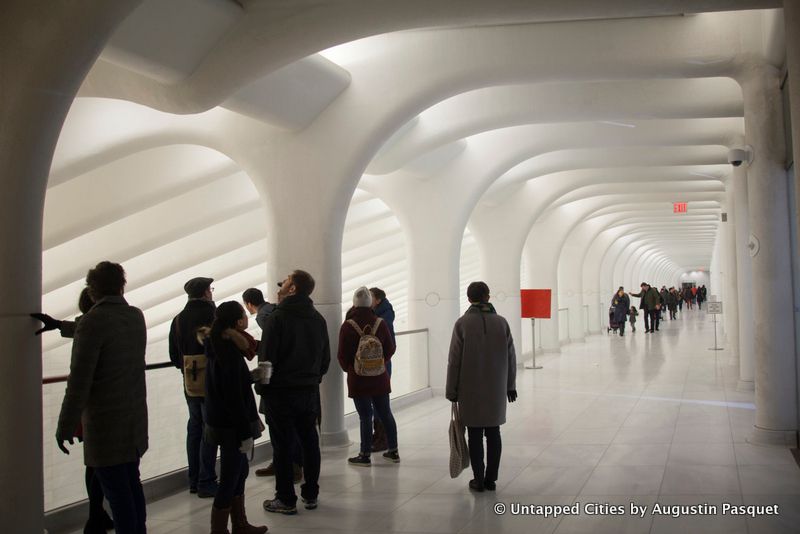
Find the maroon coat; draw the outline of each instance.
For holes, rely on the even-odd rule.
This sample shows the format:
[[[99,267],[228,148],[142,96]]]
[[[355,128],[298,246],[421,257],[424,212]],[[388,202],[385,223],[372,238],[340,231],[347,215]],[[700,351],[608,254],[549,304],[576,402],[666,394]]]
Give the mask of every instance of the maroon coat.
[[[352,398],[357,397],[370,397],[388,394],[391,392],[390,381],[387,371],[381,375],[372,377],[359,376],[355,373],[354,366],[355,355],[358,348],[360,337],[352,325],[345,321],[340,328],[338,348],[338,359],[342,368],[347,374],[348,396]],[[377,317],[370,307],[357,307],[350,310],[347,314],[347,318],[355,321],[363,331],[365,326],[373,326]],[[394,353],[396,348],[389,329],[385,322],[382,320],[375,334],[382,343],[384,358],[387,363]]]

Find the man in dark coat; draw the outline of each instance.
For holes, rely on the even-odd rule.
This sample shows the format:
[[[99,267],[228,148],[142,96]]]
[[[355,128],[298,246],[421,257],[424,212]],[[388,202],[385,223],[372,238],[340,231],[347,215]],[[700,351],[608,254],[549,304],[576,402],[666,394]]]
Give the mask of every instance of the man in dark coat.
[[[505,424],[507,402],[514,402],[517,397],[515,381],[516,373],[516,358],[512,336],[507,321],[495,312],[494,308],[489,302],[489,287],[483,282],[472,282],[467,289],[467,296],[471,305],[462,317],[457,320],[454,326],[449,353],[446,387],[446,399],[458,403],[462,422],[468,428],[469,451],[474,478],[469,483],[470,489],[481,492],[485,489],[495,490],[498,475],[501,452],[500,425]],[[486,462],[484,471],[484,453],[483,438],[486,434]]]
[[[273,372],[269,384],[256,384],[256,390],[261,396],[261,409],[268,423],[274,458],[276,485],[275,499],[263,501],[264,509],[269,512],[295,514],[297,497],[294,490],[291,454],[291,446],[294,432],[299,437],[303,454],[304,483],[301,487],[301,493],[306,509],[316,508],[319,491],[320,451],[316,424],[320,411],[319,386],[330,365],[330,348],[326,321],[314,307],[310,297],[315,285],[313,277],[305,271],[295,270],[279,285],[278,304],[274,312],[267,318],[259,351],[259,361],[271,361]]]
[[[140,459],[148,448],[148,418],[145,373],[146,324],[141,310],[129,305],[124,298],[125,274],[121,265],[105,261],[89,271],[86,281],[95,304],[78,322],[75,330],[69,377],[57,427],[56,442],[63,453],[69,453],[63,442],[73,443],[77,426],[82,423],[84,446],[84,463],[92,467],[112,510],[116,531],[120,533],[145,533],[146,508],[139,472]]]
[[[630,299],[627,294],[624,293],[624,289],[621,285],[617,292],[612,296],[611,305],[614,311],[614,322],[619,325],[619,335],[624,337],[624,331],[627,320],[627,316],[630,312]]]
[[[262,329],[262,334],[265,327],[267,318],[275,309],[276,305],[265,301],[262,291],[256,288],[249,288],[242,293],[242,300],[247,311],[251,314],[256,314],[255,320],[258,326]],[[295,436],[294,442],[292,446],[292,457],[294,477],[294,481],[299,483],[302,479],[302,454],[299,439]],[[266,467],[255,469],[255,475],[261,477],[275,475],[274,461],[269,463]]]
[[[640,309],[643,310],[645,325],[645,333],[652,333],[659,329],[660,296],[657,290],[645,282],[640,283],[641,292],[637,293],[631,293],[629,296],[640,297]]]
[[[204,350],[196,335],[198,328],[208,327],[213,323],[215,308],[211,289],[212,278],[198,277],[185,282],[184,289],[188,296],[188,300],[184,308],[172,321],[169,334],[169,352],[171,361],[184,375],[184,391],[189,413],[187,428],[187,445],[189,491],[203,498],[214,497],[217,488],[216,463],[217,447],[206,442],[203,430],[207,421],[204,400],[205,391],[204,378],[205,368],[202,362],[199,371],[196,363],[205,361]],[[185,368],[185,358],[190,358],[193,362],[189,369]]]

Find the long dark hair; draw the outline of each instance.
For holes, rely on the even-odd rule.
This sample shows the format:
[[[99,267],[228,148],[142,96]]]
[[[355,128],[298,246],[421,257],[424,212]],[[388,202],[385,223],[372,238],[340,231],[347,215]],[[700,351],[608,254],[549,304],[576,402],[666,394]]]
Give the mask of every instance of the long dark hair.
[[[211,326],[210,339],[216,353],[219,355],[218,348],[222,346],[223,342],[222,334],[226,329],[235,328],[237,323],[244,315],[244,308],[236,301],[226,301],[218,306],[215,311],[215,318]]]

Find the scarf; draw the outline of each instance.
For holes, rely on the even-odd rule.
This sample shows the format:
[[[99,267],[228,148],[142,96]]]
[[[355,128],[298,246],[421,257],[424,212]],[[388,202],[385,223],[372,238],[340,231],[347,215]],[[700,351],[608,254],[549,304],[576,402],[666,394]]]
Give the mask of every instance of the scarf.
[[[487,303],[474,303],[470,305],[470,309],[476,309],[483,313],[497,314],[494,307],[491,303],[485,302]]]

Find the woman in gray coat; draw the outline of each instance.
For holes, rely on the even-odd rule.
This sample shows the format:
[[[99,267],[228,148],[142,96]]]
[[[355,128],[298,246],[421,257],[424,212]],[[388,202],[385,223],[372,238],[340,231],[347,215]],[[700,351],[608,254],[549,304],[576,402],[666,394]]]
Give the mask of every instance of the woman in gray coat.
[[[483,282],[474,282],[468,287],[467,294],[471,306],[455,324],[450,345],[446,389],[446,398],[453,402],[458,402],[462,423],[467,427],[470,458],[474,477],[469,484],[470,489],[481,492],[485,489],[495,490],[498,475],[501,449],[500,425],[505,424],[507,402],[515,402],[517,395],[515,383],[516,371],[516,359],[512,336],[507,321],[496,313],[489,301],[489,287]],[[486,435],[487,449],[485,472],[483,439]]]

